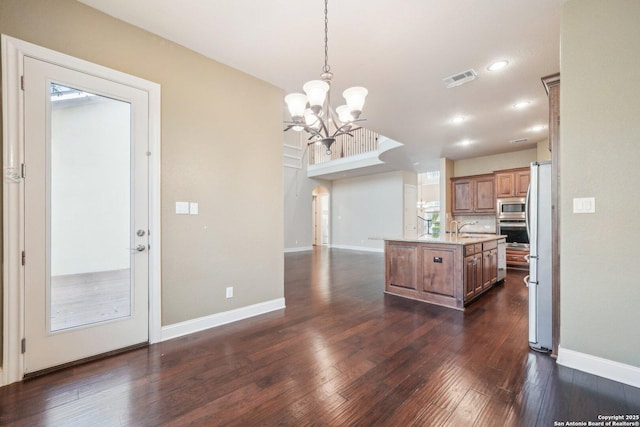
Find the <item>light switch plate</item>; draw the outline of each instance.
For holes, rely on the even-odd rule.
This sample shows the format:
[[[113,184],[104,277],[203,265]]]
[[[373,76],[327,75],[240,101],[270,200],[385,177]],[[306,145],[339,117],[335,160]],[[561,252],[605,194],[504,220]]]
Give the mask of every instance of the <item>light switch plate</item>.
[[[189,205],[189,214],[194,215],[198,215],[199,211],[198,210],[198,203],[192,202],[190,202]]]
[[[176,205],[175,210],[176,214],[189,214],[189,202],[176,202]]]
[[[573,198],[573,213],[595,213],[595,197],[590,197],[588,198]]]

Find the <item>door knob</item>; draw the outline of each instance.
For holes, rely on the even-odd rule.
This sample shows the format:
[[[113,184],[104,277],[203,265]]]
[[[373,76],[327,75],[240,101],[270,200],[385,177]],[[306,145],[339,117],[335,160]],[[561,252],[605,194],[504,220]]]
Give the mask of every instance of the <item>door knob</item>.
[[[145,230],[141,229],[138,229],[136,233],[137,235],[137,236],[141,237],[145,235]]]
[[[147,247],[143,244],[139,244],[132,250],[135,251],[141,252],[144,251],[146,248]]]

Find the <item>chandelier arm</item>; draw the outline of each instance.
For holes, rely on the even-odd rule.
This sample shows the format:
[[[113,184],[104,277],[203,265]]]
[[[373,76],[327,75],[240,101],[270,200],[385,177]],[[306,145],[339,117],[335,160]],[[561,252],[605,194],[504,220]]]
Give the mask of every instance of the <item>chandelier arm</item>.
[[[334,133],[334,136],[348,132],[352,132],[354,131],[363,128],[360,126],[354,127],[352,128],[350,127],[352,122],[351,123],[347,123],[338,128]],[[347,126],[349,126],[348,130],[347,127]]]
[[[318,129],[317,134],[324,138],[325,136],[326,138],[329,134],[329,130],[325,122],[321,117],[317,116],[316,116],[321,125],[322,130],[324,130],[324,136]]]

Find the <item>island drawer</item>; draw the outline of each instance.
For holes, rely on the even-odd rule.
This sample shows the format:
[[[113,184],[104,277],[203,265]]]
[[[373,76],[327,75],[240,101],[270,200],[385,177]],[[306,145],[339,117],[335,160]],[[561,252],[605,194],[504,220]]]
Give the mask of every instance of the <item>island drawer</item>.
[[[482,251],[482,244],[472,244],[468,245],[464,245],[464,256],[474,255],[474,254],[483,252]]]
[[[497,249],[497,240],[493,240],[491,241],[485,242],[481,245],[483,245],[483,251],[491,250],[493,249]]]

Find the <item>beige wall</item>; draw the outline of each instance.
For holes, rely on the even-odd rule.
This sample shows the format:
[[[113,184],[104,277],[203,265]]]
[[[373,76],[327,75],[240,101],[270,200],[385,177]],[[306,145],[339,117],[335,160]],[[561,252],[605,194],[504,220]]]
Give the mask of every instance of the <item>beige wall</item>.
[[[528,149],[519,151],[495,155],[474,158],[454,161],[454,176],[456,177],[489,173],[498,170],[521,167],[528,167],[531,162],[537,161],[537,149]]]
[[[551,159],[551,152],[549,149],[549,141],[550,140],[546,139],[542,141],[540,141],[537,145],[537,160],[538,162],[545,161],[550,161]]]
[[[282,90],[199,55],[180,46],[96,11],[73,0],[0,0],[0,31],[5,34],[159,83],[162,88],[162,250],[162,324],[167,325],[283,297],[283,265]],[[175,201],[199,202],[200,215],[175,215]],[[234,299],[225,299],[225,286],[235,286]]]
[[[561,227],[561,346],[567,349],[631,365],[640,368],[640,288],[638,280],[640,268],[637,258],[638,227],[635,223],[640,207],[638,194],[640,149],[640,83],[638,71],[640,67],[640,2],[636,0],[570,0],[563,5],[561,31],[561,87],[560,91],[561,139],[560,157]],[[593,214],[572,214],[572,199],[578,197],[595,197],[597,211]]]

